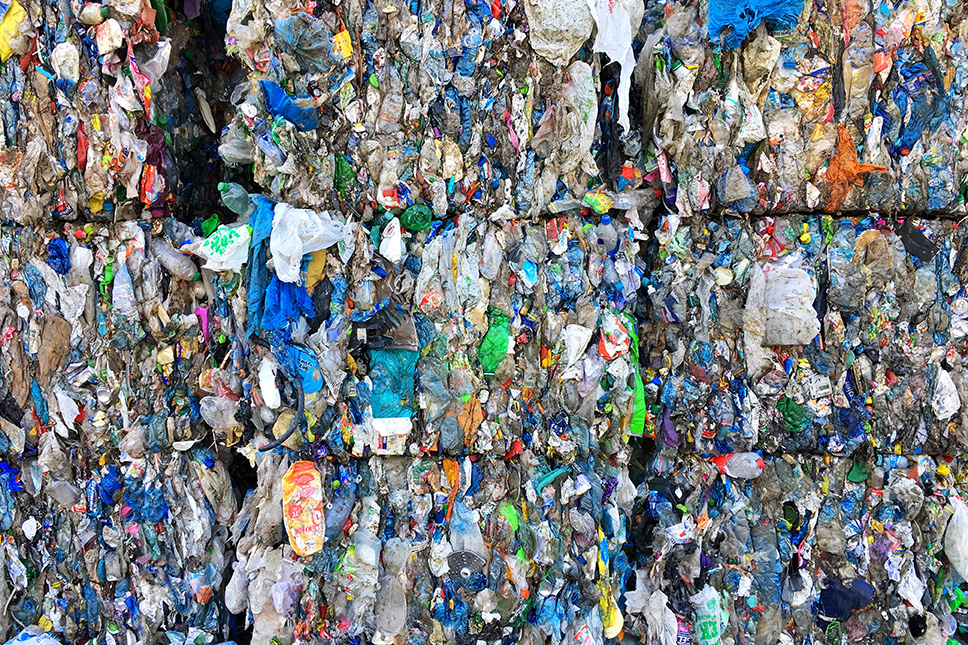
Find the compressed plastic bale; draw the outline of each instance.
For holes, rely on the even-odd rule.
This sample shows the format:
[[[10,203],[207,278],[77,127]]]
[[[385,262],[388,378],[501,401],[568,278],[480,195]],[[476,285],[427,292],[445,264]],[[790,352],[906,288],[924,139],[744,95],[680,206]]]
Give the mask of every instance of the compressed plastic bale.
[[[670,644],[698,623],[680,580],[715,592],[730,620],[719,638],[776,642],[791,621],[799,638],[836,640],[939,633],[932,611],[949,612],[925,589],[958,581],[924,551],[937,552],[947,502],[960,494],[961,447],[949,394],[960,393],[960,332],[965,325],[963,241],[950,224],[917,218],[917,209],[958,209],[956,164],[961,103],[960,9],[847,6],[829,16],[811,6],[794,30],[744,14],[758,30],[733,52],[708,37],[705,7],[593,5],[602,28],[556,69],[533,48],[541,36],[521,7],[443,2],[428,8],[317,5],[310,15],[273,2],[235,3],[226,33],[233,64],[220,59],[219,7],[194,4],[138,18],[136,2],[113,2],[107,15],[94,5],[82,30],[58,7],[79,54],[79,88],[57,71],[16,59],[0,71],[6,151],[0,158],[5,205],[19,226],[4,229],[6,290],[0,289],[4,383],[0,384],[0,528],[10,531],[11,616],[28,625],[40,606],[63,641],[110,640],[108,620],[133,634],[165,632],[170,641],[238,637],[221,606],[253,612],[257,638],[357,638],[386,643],[381,580],[393,575],[409,599],[404,626],[412,642],[601,642],[620,635]],[[284,544],[285,492],[277,485],[296,454],[326,468],[326,545],[311,556],[293,555]],[[348,222],[324,250],[270,249],[276,203]],[[842,625],[827,626],[810,613],[837,591],[818,572],[845,574],[861,556],[871,585],[904,605],[852,603]],[[134,45],[135,68],[117,84],[112,60],[98,61],[92,33],[109,18],[117,20]],[[813,292],[767,293],[756,272],[786,263],[817,278]],[[249,224],[232,264],[207,264],[199,242]],[[238,427],[212,435],[197,401],[238,397]],[[306,129],[266,106],[259,82],[272,82],[322,127]],[[844,123],[860,162],[888,169],[841,182],[838,123]],[[384,354],[404,347],[419,358],[399,389]],[[386,543],[361,580],[354,571],[365,534]],[[837,181],[846,186],[842,209],[877,207],[884,212],[823,216]],[[66,479],[79,491],[63,514],[42,492]],[[70,585],[27,586],[27,564],[48,576],[54,563]],[[212,28],[216,41],[185,39],[181,13]],[[34,38],[33,19],[23,29],[42,64],[61,38]],[[228,568],[235,557],[253,569],[243,600]],[[302,386],[301,423],[283,447],[267,447],[294,418]],[[222,178],[238,185],[238,200],[205,201]],[[167,29],[178,55],[172,66],[151,31]],[[69,457],[45,474],[53,432]],[[642,75],[623,105],[629,50]],[[374,427],[405,413],[407,431],[381,436]],[[789,325],[814,327],[820,333],[789,346]],[[91,260],[63,272],[63,244]],[[126,613],[109,593],[127,590],[141,613]],[[207,133],[225,123],[223,166]],[[881,94],[863,93],[868,60]],[[891,618],[867,634],[866,617],[884,612]],[[304,589],[281,568],[308,572]],[[214,62],[195,74],[188,58]],[[55,97],[29,105],[17,96]]]

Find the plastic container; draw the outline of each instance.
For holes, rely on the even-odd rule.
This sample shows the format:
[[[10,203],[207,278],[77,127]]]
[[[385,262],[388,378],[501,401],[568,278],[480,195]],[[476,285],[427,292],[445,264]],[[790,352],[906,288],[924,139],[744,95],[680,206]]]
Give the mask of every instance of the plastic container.
[[[200,274],[198,268],[190,257],[173,249],[167,241],[159,240],[152,240],[151,249],[155,256],[164,268],[175,278],[181,280],[197,280]]]
[[[246,221],[255,209],[255,206],[249,194],[241,185],[231,182],[222,182],[217,185],[223,204]]]

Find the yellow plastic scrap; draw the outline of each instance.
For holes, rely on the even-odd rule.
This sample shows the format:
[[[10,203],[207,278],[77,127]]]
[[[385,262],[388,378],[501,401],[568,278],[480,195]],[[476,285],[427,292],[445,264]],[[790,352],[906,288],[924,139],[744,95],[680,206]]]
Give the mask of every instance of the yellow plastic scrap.
[[[12,0],[9,7],[0,23],[0,62],[5,62],[13,52],[10,46],[11,41],[18,35],[20,25],[27,16],[25,9],[16,0]]]

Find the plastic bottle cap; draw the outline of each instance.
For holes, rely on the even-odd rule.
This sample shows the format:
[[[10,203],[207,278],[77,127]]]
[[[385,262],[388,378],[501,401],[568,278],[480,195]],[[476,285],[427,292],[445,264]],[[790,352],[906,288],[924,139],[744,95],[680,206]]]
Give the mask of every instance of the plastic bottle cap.
[[[611,217],[607,214],[602,216],[601,221],[602,225],[607,225],[611,223]]]
[[[224,182],[220,182],[217,187],[219,191],[223,192],[227,190],[228,188],[228,184]]]

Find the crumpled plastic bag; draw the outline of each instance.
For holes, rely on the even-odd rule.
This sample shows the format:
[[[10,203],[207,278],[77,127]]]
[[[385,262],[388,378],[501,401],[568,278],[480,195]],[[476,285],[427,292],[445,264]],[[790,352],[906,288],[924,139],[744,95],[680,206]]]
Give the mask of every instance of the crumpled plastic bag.
[[[728,612],[724,608],[716,588],[708,584],[701,591],[690,598],[696,609],[696,628],[701,645],[712,645],[719,643],[728,623]]]
[[[956,499],[953,503],[954,512],[948,523],[945,531],[944,544],[945,556],[958,573],[963,579],[968,580],[968,509],[962,501]]]
[[[318,126],[318,120],[315,108],[302,105],[296,101],[304,102],[312,99],[308,96],[290,96],[280,85],[263,79],[260,83],[267,110],[274,116],[283,118],[295,125],[298,130],[303,131],[315,130]]]
[[[632,48],[632,40],[639,30],[644,12],[644,4],[642,0],[589,0],[597,28],[597,34],[594,45],[594,51],[605,53],[613,63],[619,63],[621,67],[620,82],[618,87],[619,101],[619,123],[627,133],[630,127],[629,114],[629,96],[631,85],[631,76],[636,63]]]
[[[838,128],[838,140],[836,153],[831,157],[826,174],[826,178],[830,185],[830,198],[826,207],[827,212],[839,211],[851,188],[855,186],[860,187],[864,185],[865,175],[871,172],[886,172],[886,167],[877,165],[860,163],[857,156],[857,148],[844,125],[840,124]]]
[[[246,608],[248,596],[248,576],[246,570],[245,559],[241,559],[233,565],[233,573],[226,587],[224,595],[226,609],[231,613],[236,614],[242,613]]]
[[[333,220],[327,212],[317,213],[307,209],[300,209],[284,203],[275,205],[270,242],[270,247],[277,276],[283,282],[298,282],[303,255],[332,246],[342,239],[343,224]]]
[[[939,421],[946,421],[952,417],[961,407],[961,403],[956,386],[949,372],[944,369],[938,369],[937,380],[931,402],[932,410]]]
[[[559,67],[566,65],[581,47],[591,34],[594,22],[587,0],[525,0],[525,9],[530,29],[529,36],[531,47],[540,55]]]
[[[251,233],[248,226],[233,226],[221,225],[204,240],[199,240],[187,246],[187,249],[205,260],[203,268],[215,271],[229,271],[240,272],[248,257],[248,252],[251,239]]]
[[[720,1],[710,2],[708,28],[711,41],[721,41],[728,49],[735,49],[763,22],[772,27],[782,29],[791,29],[797,25],[805,0],[739,0],[731,2]]]
[[[804,345],[812,341],[820,331],[820,322],[812,306],[816,293],[816,280],[808,273],[800,268],[767,265],[754,272],[751,281],[749,299],[760,304],[764,322],[762,344],[768,346],[785,345]],[[748,301],[747,309],[749,313],[750,305]]]
[[[344,57],[341,49],[333,46],[336,39],[323,22],[305,13],[301,12],[279,18],[274,23],[273,34],[276,44],[298,62],[301,68],[311,73],[325,73],[331,69],[335,63],[343,62]]]
[[[271,588],[272,605],[280,616],[292,616],[298,606],[302,588],[302,576],[284,561],[281,566],[279,579]]]
[[[24,629],[12,639],[6,642],[4,645],[61,645],[59,641],[41,628],[35,625],[31,625]]]

